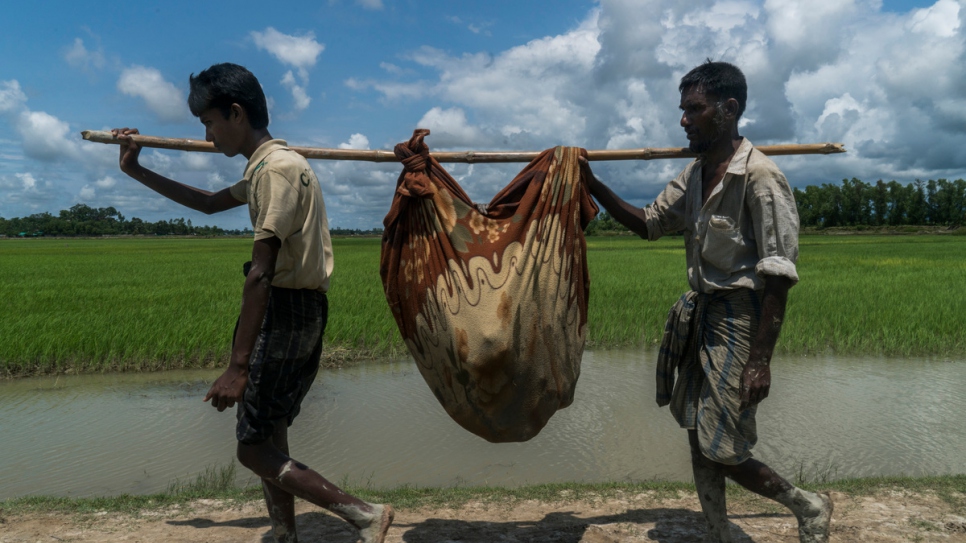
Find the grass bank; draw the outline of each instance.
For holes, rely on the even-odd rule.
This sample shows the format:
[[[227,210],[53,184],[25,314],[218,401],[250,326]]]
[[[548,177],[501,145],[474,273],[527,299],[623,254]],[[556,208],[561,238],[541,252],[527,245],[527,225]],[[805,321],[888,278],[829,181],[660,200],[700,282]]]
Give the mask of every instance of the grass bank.
[[[652,493],[659,499],[676,497],[681,493],[693,494],[696,488],[689,483],[651,481],[647,482],[577,483],[542,484],[517,487],[468,487],[458,486],[442,488],[405,486],[389,489],[352,486],[344,482],[340,485],[350,493],[372,503],[391,503],[396,509],[440,508],[459,507],[470,502],[512,504],[527,501],[551,503],[620,497],[629,494]],[[166,492],[149,495],[125,495],[91,498],[70,498],[41,496],[23,497],[0,501],[0,516],[37,513],[94,514],[107,512],[132,514],[188,504],[196,500],[218,500],[226,503],[259,502],[264,499],[260,486],[239,487],[233,485],[235,467],[231,466],[209,470],[192,481],[173,483]],[[933,494],[962,514],[966,514],[966,474],[931,477],[885,477],[816,482],[796,481],[797,485],[810,490],[823,492],[836,491],[856,496],[868,496],[894,489],[910,492]],[[755,499],[753,494],[734,484],[727,486],[729,500]]]
[[[220,365],[225,362],[242,289],[241,263],[249,259],[251,243],[246,239],[128,239],[0,240],[0,296],[4,309],[0,327],[0,376],[66,371],[150,370]],[[802,282],[791,291],[788,313],[778,350],[789,355],[825,353],[909,356],[962,357],[966,352],[966,295],[960,290],[966,279],[966,236],[932,235],[908,236],[814,236],[802,236],[799,269]],[[676,237],[649,243],[630,237],[589,237],[588,258],[592,282],[589,315],[589,348],[652,346],[659,341],[667,310],[687,287],[682,240]],[[378,273],[379,239],[335,239],[336,270],[331,284],[327,352],[328,361],[402,354],[405,350],[385,302]]]

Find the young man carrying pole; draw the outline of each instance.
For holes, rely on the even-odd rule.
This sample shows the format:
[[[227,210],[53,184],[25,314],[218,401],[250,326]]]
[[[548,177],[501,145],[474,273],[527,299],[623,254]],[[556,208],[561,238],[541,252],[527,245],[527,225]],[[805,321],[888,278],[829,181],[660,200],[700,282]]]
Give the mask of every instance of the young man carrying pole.
[[[277,543],[297,542],[294,507],[295,495],[331,511],[358,529],[364,543],[383,543],[394,514],[389,505],[369,504],[344,492],[320,475],[289,456],[287,429],[299,412],[301,403],[317,373],[328,312],[326,293],[333,267],[332,248],[320,185],[305,158],[287,148],[285,141],[272,138],[267,129],[269,120],[265,96],[255,76],[243,67],[228,63],[215,65],[190,78],[189,108],[205,127],[206,139],[228,157],[241,154],[249,160],[243,179],[231,187],[212,193],[170,180],[138,164],[140,147],[131,137],[138,129],[115,129],[111,132],[121,141],[119,169],[152,190],[187,207],[209,214],[248,204],[255,235],[250,269],[246,272],[240,315],[236,327],[229,366],[203,398],[220,412],[238,403],[237,455],[240,462],[261,477],[264,494]]]
[[[680,84],[682,116],[680,122],[698,158],[665,187],[654,203],[644,208],[633,207],[592,176],[587,161],[582,162],[592,195],[617,220],[642,237],[653,241],[667,233],[684,230],[690,290],[671,309],[658,362],[658,405],[669,405],[677,422],[688,431],[694,478],[701,506],[708,524],[708,541],[731,542],[725,499],[725,476],[758,494],[783,504],[797,516],[801,543],[827,543],[832,507],[829,497],[798,489],[764,464],[752,458],[751,449],[757,441],[755,418],[757,404],[769,395],[771,358],[783,322],[788,291],[797,282],[798,218],[792,191],[778,167],[738,133],[738,120],[746,107],[747,87],[742,71],[728,63],[707,61],[684,76]]]

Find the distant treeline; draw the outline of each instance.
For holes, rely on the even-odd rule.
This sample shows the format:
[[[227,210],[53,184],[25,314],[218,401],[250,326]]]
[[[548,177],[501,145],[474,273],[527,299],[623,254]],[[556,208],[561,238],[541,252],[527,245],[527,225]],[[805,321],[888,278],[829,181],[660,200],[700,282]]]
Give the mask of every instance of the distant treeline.
[[[871,184],[853,178],[843,180],[841,184],[824,184],[794,190],[801,226],[819,228],[873,226],[959,226],[966,223],[966,180],[920,180],[904,185],[894,181]],[[45,212],[22,218],[0,219],[0,236],[16,237],[64,236],[167,235],[191,235],[214,236],[251,234],[251,229],[228,230],[215,226],[194,226],[191,221],[182,218],[149,222],[136,217],[128,220],[113,207],[93,208],[83,204],[77,204],[56,216]],[[604,210],[586,228],[586,235],[630,234]],[[383,230],[379,227],[368,230],[337,228],[330,230],[334,236],[380,236]]]
[[[962,178],[952,182],[945,179],[924,181],[918,180],[905,186],[895,181],[885,182],[881,180],[871,185],[853,177],[843,180],[841,184],[823,184],[819,186],[808,186],[803,190],[795,188],[794,193],[802,227],[907,226],[959,226],[966,223],[966,182]],[[587,235],[602,234],[629,234],[629,231],[602,210],[586,229]]]
[[[47,212],[35,214],[22,218],[6,219],[0,216],[0,236],[13,237],[40,237],[44,236],[67,237],[77,236],[90,237],[132,235],[193,235],[206,236],[251,235],[251,229],[224,229],[217,226],[194,226],[191,221],[181,218],[151,222],[135,217],[128,220],[113,207],[101,208],[93,208],[84,204],[77,204],[67,210],[61,210],[57,216]],[[364,230],[355,230],[340,228],[331,229],[332,235],[381,235],[382,229]]]
[[[0,235],[11,237],[72,236],[163,235],[202,235],[206,236],[239,235],[246,232],[242,230],[228,230],[215,226],[193,226],[191,220],[181,218],[151,222],[135,217],[128,220],[113,207],[101,208],[93,208],[84,204],[77,204],[66,210],[61,210],[57,216],[47,212],[35,214],[22,218],[5,219],[0,216]]]
[[[841,185],[825,184],[818,186],[807,186],[804,190],[794,189],[801,225],[814,227],[927,225],[936,226],[958,226],[966,222],[966,182],[962,178],[952,182],[945,179],[924,181],[919,180],[904,186],[895,181],[885,182],[881,180],[871,185],[853,177],[852,179],[843,179]]]

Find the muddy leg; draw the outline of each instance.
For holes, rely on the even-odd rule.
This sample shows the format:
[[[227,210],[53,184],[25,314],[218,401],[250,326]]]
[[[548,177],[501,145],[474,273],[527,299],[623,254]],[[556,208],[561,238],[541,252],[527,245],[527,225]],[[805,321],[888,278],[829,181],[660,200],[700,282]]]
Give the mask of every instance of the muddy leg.
[[[298,541],[295,521],[294,502],[294,496],[267,479],[262,478],[262,485],[263,491],[272,525],[273,533],[276,543],[294,543]],[[289,450],[287,439],[287,422],[283,420],[276,423],[272,441],[277,449],[288,456]]]
[[[698,445],[696,431],[688,430],[691,449],[692,466],[695,484],[702,509],[707,522],[708,534],[706,541],[710,543],[732,543],[732,539],[727,518],[725,487],[725,476],[715,463],[705,458],[701,453]]]
[[[241,463],[260,477],[282,490],[333,512],[357,528],[365,543],[382,543],[394,516],[392,508],[387,505],[370,504],[346,493],[316,472],[294,460],[274,445],[273,440],[269,439],[257,444],[238,444],[238,457]]]
[[[742,486],[764,497],[777,501],[792,511],[799,523],[799,535],[801,543],[827,543],[833,505],[827,494],[819,494],[796,488],[764,464],[752,458],[738,465],[722,465],[726,475]]]

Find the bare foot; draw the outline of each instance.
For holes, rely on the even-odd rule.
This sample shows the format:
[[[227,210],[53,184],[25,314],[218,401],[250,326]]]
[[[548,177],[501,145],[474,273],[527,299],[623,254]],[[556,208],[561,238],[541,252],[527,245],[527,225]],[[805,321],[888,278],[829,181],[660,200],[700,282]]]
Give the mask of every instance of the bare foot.
[[[389,505],[384,505],[372,504],[373,511],[371,519],[366,524],[360,523],[359,530],[363,543],[383,543],[389,528],[393,521],[394,517],[394,509]]]
[[[833,504],[828,494],[823,493],[818,495],[822,502],[821,507],[811,514],[805,515],[799,520],[799,534],[801,543],[827,543],[829,535],[831,518],[833,510]]]

